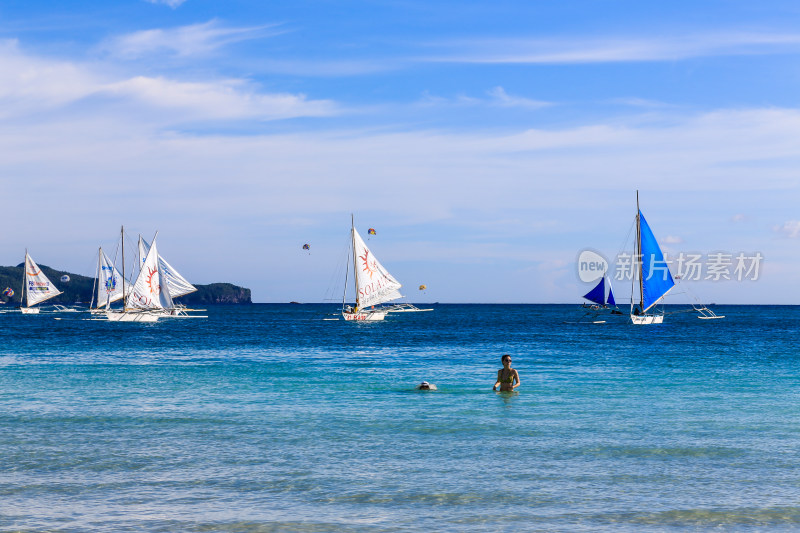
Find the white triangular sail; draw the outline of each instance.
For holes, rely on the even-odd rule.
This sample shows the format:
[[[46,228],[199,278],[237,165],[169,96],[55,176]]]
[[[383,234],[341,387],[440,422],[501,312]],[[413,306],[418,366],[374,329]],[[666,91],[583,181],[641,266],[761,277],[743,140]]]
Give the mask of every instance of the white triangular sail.
[[[197,291],[197,288],[190,283],[177,272],[163,257],[158,255],[159,269],[165,278],[169,291],[170,297],[175,298]],[[139,244],[139,253],[140,261],[143,261],[149,252],[150,246],[144,239],[140,237]]]
[[[353,230],[353,241],[355,257],[357,287],[358,293],[357,297],[358,307],[363,308],[383,303],[403,297],[399,290],[402,286],[379,262],[368,248],[354,227]]]
[[[108,257],[101,248],[99,252],[100,255],[98,277],[97,298],[97,307],[102,308],[109,304],[121,299],[123,296],[122,276]],[[129,285],[126,292],[130,293],[131,288]]]
[[[25,263],[25,286],[27,294],[27,307],[31,306],[61,294],[61,292],[49,280],[30,256],[26,252]]]
[[[126,308],[151,309],[173,309],[173,305],[169,290],[165,281],[162,277],[159,268],[158,254],[155,240],[154,240],[145,258],[131,292],[127,299]]]

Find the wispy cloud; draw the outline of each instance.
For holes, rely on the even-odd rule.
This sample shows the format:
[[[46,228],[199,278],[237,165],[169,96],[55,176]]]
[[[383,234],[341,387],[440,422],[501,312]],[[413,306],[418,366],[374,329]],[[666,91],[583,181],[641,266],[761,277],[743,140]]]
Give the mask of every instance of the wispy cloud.
[[[676,35],[664,38],[623,38],[615,37],[588,39],[567,39],[563,38],[545,39],[489,39],[442,43],[437,45],[449,51],[428,58],[428,61],[466,63],[525,64],[567,64],[623,62],[668,61],[707,56],[746,55],[800,51],[800,34],[785,34],[732,32],[700,35]]]
[[[173,9],[175,9],[187,1],[188,0],[145,0],[146,2],[154,4],[161,4],[166,5]]]
[[[487,92],[492,99],[492,103],[500,107],[508,107],[532,109],[538,109],[552,105],[552,104],[548,102],[530,99],[522,97],[509,95],[502,87],[498,86]]]
[[[472,97],[462,94],[452,97],[447,97],[435,95],[425,90],[417,104],[423,106],[472,106],[479,105],[482,101],[478,98]]]
[[[100,68],[79,63],[35,57],[23,53],[15,41],[0,42],[0,117],[23,117],[67,107],[80,101],[91,106],[91,100],[116,99],[117,111],[125,110],[142,118],[148,115],[158,117],[160,123],[227,119],[248,120],[270,120],[297,117],[330,116],[340,112],[337,105],[329,100],[312,100],[301,94],[275,93],[264,93],[254,84],[245,80],[233,79],[190,81],[137,75],[115,78]]]
[[[749,218],[745,215],[740,213],[731,217],[731,221],[735,223],[743,222],[747,220]]]
[[[190,118],[202,120],[215,119],[256,119],[267,120],[282,119],[301,116],[330,116],[337,113],[337,107],[333,102],[325,100],[310,101],[303,94],[260,94],[242,80],[226,80],[202,83],[192,82],[183,82],[161,78],[138,76],[132,78],[104,86],[101,92],[125,97],[158,108],[174,112],[178,111],[187,112]]]
[[[519,108],[531,110],[539,109],[553,105],[552,103],[518,96],[509,95],[503,87],[498,86],[486,91],[486,96],[480,97],[471,96],[464,94],[460,94],[453,97],[447,97],[434,95],[427,91],[423,93],[422,97],[416,104],[426,106],[477,106],[481,105],[488,106],[510,108]]]
[[[662,239],[660,239],[660,242],[667,245],[674,244],[680,244],[684,242],[682,238],[678,236],[668,235]]]
[[[617,98],[609,100],[609,103],[643,109],[661,109],[669,107],[674,107],[674,105],[655,100],[632,97],[626,98]]]
[[[25,55],[20,49],[17,40],[0,41],[0,116],[17,116],[36,111],[45,111],[68,104],[95,92],[102,86],[102,79],[87,69],[77,64],[64,61],[57,61]]]
[[[786,221],[783,225],[777,225],[773,227],[773,231],[782,235],[785,237],[793,239],[800,237],[800,221],[795,220]]]
[[[278,34],[277,24],[246,27],[226,27],[215,19],[204,23],[165,29],[149,29],[115,37],[102,44],[101,49],[115,56],[123,58],[137,58],[153,54],[165,53],[180,57],[206,55],[224,46],[234,43]]]

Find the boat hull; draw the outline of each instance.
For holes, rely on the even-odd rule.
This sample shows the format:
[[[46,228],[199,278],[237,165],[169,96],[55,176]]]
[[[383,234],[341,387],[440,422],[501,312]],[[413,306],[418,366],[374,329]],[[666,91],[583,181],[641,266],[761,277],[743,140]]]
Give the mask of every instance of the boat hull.
[[[366,312],[360,311],[362,312],[351,313],[345,312],[341,313],[346,321],[368,322],[375,321],[383,321],[387,313],[386,311],[370,311]]]
[[[21,307],[20,309],[23,314],[39,314],[40,312],[40,308],[36,307]]]
[[[159,314],[143,311],[131,311],[121,312],[107,311],[106,316],[109,321],[120,322],[157,322],[159,318]]]
[[[664,315],[631,315],[631,320],[633,324],[638,325],[660,324],[663,323]]]

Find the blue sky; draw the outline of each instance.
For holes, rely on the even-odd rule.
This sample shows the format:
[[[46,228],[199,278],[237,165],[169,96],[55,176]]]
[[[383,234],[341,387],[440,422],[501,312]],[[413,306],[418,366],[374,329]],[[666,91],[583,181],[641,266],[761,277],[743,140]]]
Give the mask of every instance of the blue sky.
[[[0,163],[6,226],[0,237],[0,264],[19,264],[26,246],[38,262],[91,276],[98,244],[112,249],[121,223],[131,235],[159,233],[159,251],[190,280],[202,283],[229,281],[252,288],[255,301],[319,301],[338,290],[335,273],[346,248],[351,212],[363,234],[371,226],[379,233],[368,242],[379,259],[406,287],[411,300],[451,302],[577,302],[588,287],[578,279],[574,263],[580,250],[590,247],[611,257],[621,250],[635,213],[635,190],[639,190],[643,211],[667,252],[760,252],[764,258],[759,281],[698,282],[691,288],[705,300],[721,303],[796,303],[800,288],[800,210],[800,6],[795,2],[649,2],[627,1],[526,2],[318,1],[269,2],[137,1],[102,2],[3,2],[0,6]]]

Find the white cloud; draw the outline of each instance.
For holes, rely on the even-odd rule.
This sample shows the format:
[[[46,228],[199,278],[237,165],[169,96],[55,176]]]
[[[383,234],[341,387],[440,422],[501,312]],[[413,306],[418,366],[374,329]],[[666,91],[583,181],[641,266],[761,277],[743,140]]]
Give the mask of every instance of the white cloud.
[[[101,48],[113,55],[125,58],[136,58],[152,54],[168,53],[181,57],[206,55],[226,45],[237,42],[264,37],[268,34],[267,30],[277,25],[266,25],[247,27],[224,27],[217,19],[204,23],[168,29],[155,29],[140,31],[116,37],[106,42]],[[274,35],[278,32],[273,31],[270,35]]]
[[[740,213],[741,214],[735,214],[732,218],[731,216],[731,221],[736,223],[745,221],[749,218],[745,215]]]
[[[744,32],[691,35],[674,35],[662,38],[621,38],[617,37],[586,39],[491,39],[441,43],[441,47],[455,51],[430,58],[429,61],[444,62],[516,64],[565,64],[658,61],[670,61],[698,57],[729,55],[746,55],[767,53],[796,52],[800,49],[800,34],[767,34]]]
[[[674,244],[680,244],[684,242],[682,238],[678,236],[667,235],[667,236],[662,239],[659,239],[660,242],[667,245]]]
[[[43,111],[68,104],[95,92],[102,86],[102,80],[90,71],[77,64],[61,61],[55,61],[27,56],[20,51],[17,40],[0,41],[0,104],[0,116],[17,116],[32,112]]]
[[[783,225],[777,225],[773,227],[773,232],[779,233],[788,238],[794,239],[800,237],[800,221],[795,220],[786,221]]]
[[[162,124],[174,124],[178,122],[227,119],[248,120],[270,120],[314,116],[330,116],[340,112],[336,104],[328,100],[310,100],[303,94],[263,93],[253,84],[244,80],[228,79],[190,82],[160,77],[135,76],[114,78],[100,67],[65,61],[33,57],[22,52],[15,41],[0,42],[0,117],[41,117],[42,113],[62,109],[79,102],[89,107],[106,112],[102,100],[111,97],[115,99],[114,112],[128,116],[135,115],[140,120],[151,118]]]

